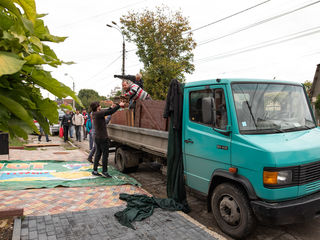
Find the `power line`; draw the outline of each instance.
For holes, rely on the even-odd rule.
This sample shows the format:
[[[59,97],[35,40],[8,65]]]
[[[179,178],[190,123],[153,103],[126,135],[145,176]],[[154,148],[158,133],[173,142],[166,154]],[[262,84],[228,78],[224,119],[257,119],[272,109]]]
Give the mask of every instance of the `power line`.
[[[121,57],[122,57],[122,55],[121,53],[118,57],[111,62],[105,67],[100,71],[88,79],[90,80],[96,77],[106,70],[108,68],[113,64]]]
[[[222,36],[207,40],[203,40],[205,41],[199,43],[197,46],[201,46],[207,44],[211,42],[216,41],[221,39],[235,34],[249,29],[266,23],[271,21],[285,16],[296,12],[300,10],[304,9],[313,5],[320,3],[320,1],[316,1],[312,3],[311,3],[295,9],[293,10],[288,11],[284,13],[271,17],[257,22],[246,26],[228,34]]]
[[[274,45],[283,43],[289,41],[316,34],[320,32],[320,26],[316,26],[318,27],[311,28],[306,30],[291,34],[287,35],[274,39],[266,41],[256,44],[242,48],[223,53],[216,55],[211,56],[196,60],[195,62],[200,62],[198,61],[207,62],[212,61],[216,59],[219,59],[236,55],[256,50]]]
[[[112,10],[102,13],[85,18],[78,20],[74,22],[69,23],[64,25],[59,26],[56,28],[61,28],[76,24],[80,23],[81,22],[96,18],[108,14],[119,11],[120,10],[136,5],[137,5],[143,2],[147,1],[148,0],[145,0],[141,1],[127,5],[123,7]]]
[[[223,21],[227,19],[231,18],[245,12],[262,5],[268,3],[266,2],[270,2],[272,0],[268,0],[263,2],[262,2],[258,4],[245,9],[238,12],[232,14],[228,16],[224,17],[220,19],[210,23],[202,26],[195,29],[189,30],[191,31],[186,32],[186,34],[188,33],[197,31],[204,28],[212,25]]]

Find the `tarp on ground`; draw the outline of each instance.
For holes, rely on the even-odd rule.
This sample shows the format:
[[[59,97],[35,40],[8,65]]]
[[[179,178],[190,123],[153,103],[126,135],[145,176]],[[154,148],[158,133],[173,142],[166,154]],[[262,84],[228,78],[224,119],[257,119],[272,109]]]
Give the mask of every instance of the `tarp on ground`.
[[[70,187],[106,186],[129,184],[138,186],[142,185],[134,179],[116,170],[112,166],[108,166],[108,172],[113,177],[109,179],[102,177],[92,176],[92,165],[88,163],[72,161],[68,162],[64,161],[22,161],[16,160],[14,161],[0,161],[0,190],[13,190],[33,188],[51,188],[59,186]],[[100,167],[98,171],[101,171]]]

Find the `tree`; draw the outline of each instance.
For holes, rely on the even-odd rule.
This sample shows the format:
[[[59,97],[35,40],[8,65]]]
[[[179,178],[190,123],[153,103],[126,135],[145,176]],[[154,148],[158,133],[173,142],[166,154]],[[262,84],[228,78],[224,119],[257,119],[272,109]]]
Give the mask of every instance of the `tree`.
[[[41,87],[59,98],[70,96],[81,104],[72,90],[52,77],[51,74],[43,69],[43,65],[47,64],[53,67],[57,67],[63,63],[56,55],[52,49],[44,42],[52,42],[56,43],[63,42],[66,38],[51,35],[48,29],[41,18],[46,15],[40,15],[36,13],[36,8],[34,0],[0,0],[0,103],[0,131],[9,132],[12,138],[16,136],[27,138],[29,132],[33,130],[39,132],[32,119],[36,119],[48,134],[49,130],[49,125],[46,119],[51,123],[58,123],[58,115],[57,104],[48,98],[43,98],[40,92]]]
[[[196,45],[192,37],[188,20],[184,17],[180,11],[174,12],[169,11],[168,7],[157,7],[155,11],[151,11],[147,9],[142,12],[130,12],[126,15],[122,16],[120,20],[123,25],[122,28],[123,32],[129,41],[134,42],[137,46],[137,54],[140,60],[144,64],[143,77],[145,90],[155,99],[165,99],[170,82],[174,77],[183,83],[185,79],[184,73],[192,73],[194,70],[194,66],[191,62],[193,61],[193,55],[192,51]]]
[[[305,88],[309,98],[311,101],[312,96],[311,95],[312,82],[308,80],[306,80],[303,84],[303,85]]]
[[[103,96],[100,96],[95,90],[89,89],[81,89],[78,94],[78,96],[82,103],[85,109],[89,109],[91,103],[96,101],[101,102],[99,101],[104,100],[107,99]],[[81,107],[78,105],[76,105],[76,108],[78,109]]]

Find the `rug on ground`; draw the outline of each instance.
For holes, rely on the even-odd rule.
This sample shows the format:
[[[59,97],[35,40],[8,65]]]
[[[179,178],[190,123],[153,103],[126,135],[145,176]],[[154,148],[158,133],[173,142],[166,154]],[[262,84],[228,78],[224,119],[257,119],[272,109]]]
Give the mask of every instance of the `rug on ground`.
[[[112,178],[108,178],[92,176],[92,165],[88,163],[83,163],[74,161],[70,162],[50,160],[51,161],[22,161],[16,160],[14,161],[0,161],[0,190],[13,190],[33,188],[51,188],[59,186],[72,187],[82,187],[108,185],[106,186],[129,184],[140,186],[140,183],[134,179],[126,175],[121,173],[111,166],[108,166],[108,171]]]

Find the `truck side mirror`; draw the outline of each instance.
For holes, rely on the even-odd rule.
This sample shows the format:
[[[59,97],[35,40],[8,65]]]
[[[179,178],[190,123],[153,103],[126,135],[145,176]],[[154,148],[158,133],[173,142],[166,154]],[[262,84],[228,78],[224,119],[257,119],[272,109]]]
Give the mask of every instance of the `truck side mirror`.
[[[202,117],[203,123],[212,125],[214,127],[216,123],[216,114],[215,101],[213,97],[205,97],[207,98],[202,98],[202,110],[201,108],[202,113]]]

